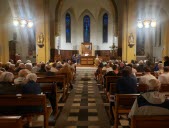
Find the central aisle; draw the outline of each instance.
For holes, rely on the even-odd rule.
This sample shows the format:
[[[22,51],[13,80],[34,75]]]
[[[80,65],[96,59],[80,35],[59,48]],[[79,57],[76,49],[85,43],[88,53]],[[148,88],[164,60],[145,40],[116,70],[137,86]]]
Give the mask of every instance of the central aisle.
[[[99,92],[98,86],[95,80],[94,79],[94,73],[96,69],[97,68],[91,67],[93,68],[87,67],[79,67],[77,68],[76,77],[76,81],[74,85],[74,89],[70,92],[69,96],[56,122],[56,127],[59,128],[110,128],[110,125],[108,117],[105,110],[103,101]]]

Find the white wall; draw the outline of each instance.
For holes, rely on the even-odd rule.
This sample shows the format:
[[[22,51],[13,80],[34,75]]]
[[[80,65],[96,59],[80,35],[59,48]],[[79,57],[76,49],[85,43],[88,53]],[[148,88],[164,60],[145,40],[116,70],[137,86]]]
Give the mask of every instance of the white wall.
[[[60,21],[59,22],[59,26],[61,46],[60,48],[66,50],[79,50],[80,46],[83,41],[83,18],[85,15],[89,15],[91,24],[90,29],[90,42],[92,42],[93,46],[94,49],[95,47],[95,50],[110,50],[110,48],[108,48],[112,45],[113,39],[113,9],[113,5],[110,0],[65,0],[61,9],[60,10],[59,17]],[[109,22],[108,27],[108,43],[103,43],[102,34],[102,17],[105,12],[108,13]],[[65,16],[66,12],[69,12],[71,15],[71,24],[71,43],[66,43],[65,34]]]

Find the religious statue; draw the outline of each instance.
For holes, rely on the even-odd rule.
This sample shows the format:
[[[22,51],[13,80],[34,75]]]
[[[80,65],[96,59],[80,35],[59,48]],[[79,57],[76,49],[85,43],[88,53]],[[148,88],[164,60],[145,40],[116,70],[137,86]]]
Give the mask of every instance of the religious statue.
[[[38,42],[37,44],[41,49],[44,45],[44,34],[42,33],[38,36],[37,42]]]
[[[134,38],[133,33],[130,33],[128,40],[128,45],[131,49],[135,44],[134,43]]]

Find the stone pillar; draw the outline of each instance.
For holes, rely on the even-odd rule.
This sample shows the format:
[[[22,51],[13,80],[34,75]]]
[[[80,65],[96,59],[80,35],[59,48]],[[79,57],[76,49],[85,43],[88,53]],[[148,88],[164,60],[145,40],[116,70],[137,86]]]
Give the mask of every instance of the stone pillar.
[[[131,62],[131,60],[135,60],[136,58],[136,26],[137,22],[136,9],[137,1],[133,0],[120,0],[119,3],[120,6],[123,5],[119,10],[119,45],[122,49],[122,60],[127,60],[127,62]],[[134,38],[134,42],[135,44],[134,46],[130,48],[128,45],[128,41],[131,32]]]
[[[36,56],[36,61],[39,62],[44,61],[42,62],[47,62],[50,58],[50,44],[49,33],[50,35],[49,28],[49,22],[50,24],[49,17],[49,1],[47,0],[36,0],[34,1],[34,5],[35,11],[34,9],[35,15],[35,21],[36,37],[36,45],[38,42],[38,37],[42,32],[44,35],[44,47],[42,48],[38,47],[38,44],[36,47],[37,51]]]
[[[169,21],[167,20],[164,24],[164,29],[163,32],[164,34],[162,38],[163,43],[162,41],[163,45],[162,54],[162,59],[164,56],[168,56],[169,54],[169,49],[168,51],[169,47],[169,35],[168,37],[169,29]]]
[[[135,60],[136,58],[136,29],[137,25],[136,27],[137,22],[136,9],[136,0],[128,0],[127,5],[128,14],[127,19],[128,23],[127,21],[127,31],[126,36],[127,34],[126,47],[126,51],[127,49],[126,53],[127,55],[126,54],[127,59],[126,57],[127,62],[131,62],[131,60]],[[132,33],[134,38],[134,44],[135,44],[131,49],[128,45],[129,41],[128,43],[130,33]]]
[[[1,21],[0,19],[0,25],[1,23],[0,28],[0,34],[1,32],[0,37],[0,61],[3,63],[5,63],[9,61],[9,47],[8,32],[8,26],[9,22],[8,24],[9,21],[5,20],[4,17],[0,17]]]

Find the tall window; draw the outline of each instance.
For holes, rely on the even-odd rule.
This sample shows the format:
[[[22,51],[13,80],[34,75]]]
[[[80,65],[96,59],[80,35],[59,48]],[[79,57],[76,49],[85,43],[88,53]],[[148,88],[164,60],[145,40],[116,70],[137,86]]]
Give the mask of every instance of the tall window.
[[[106,12],[103,16],[103,43],[109,42],[108,41],[108,16]]]
[[[65,21],[66,25],[66,42],[69,43],[71,42],[71,18],[69,13],[66,13]]]
[[[87,14],[85,17],[84,15],[83,24],[83,32],[84,38],[84,42],[90,42],[90,18]]]

